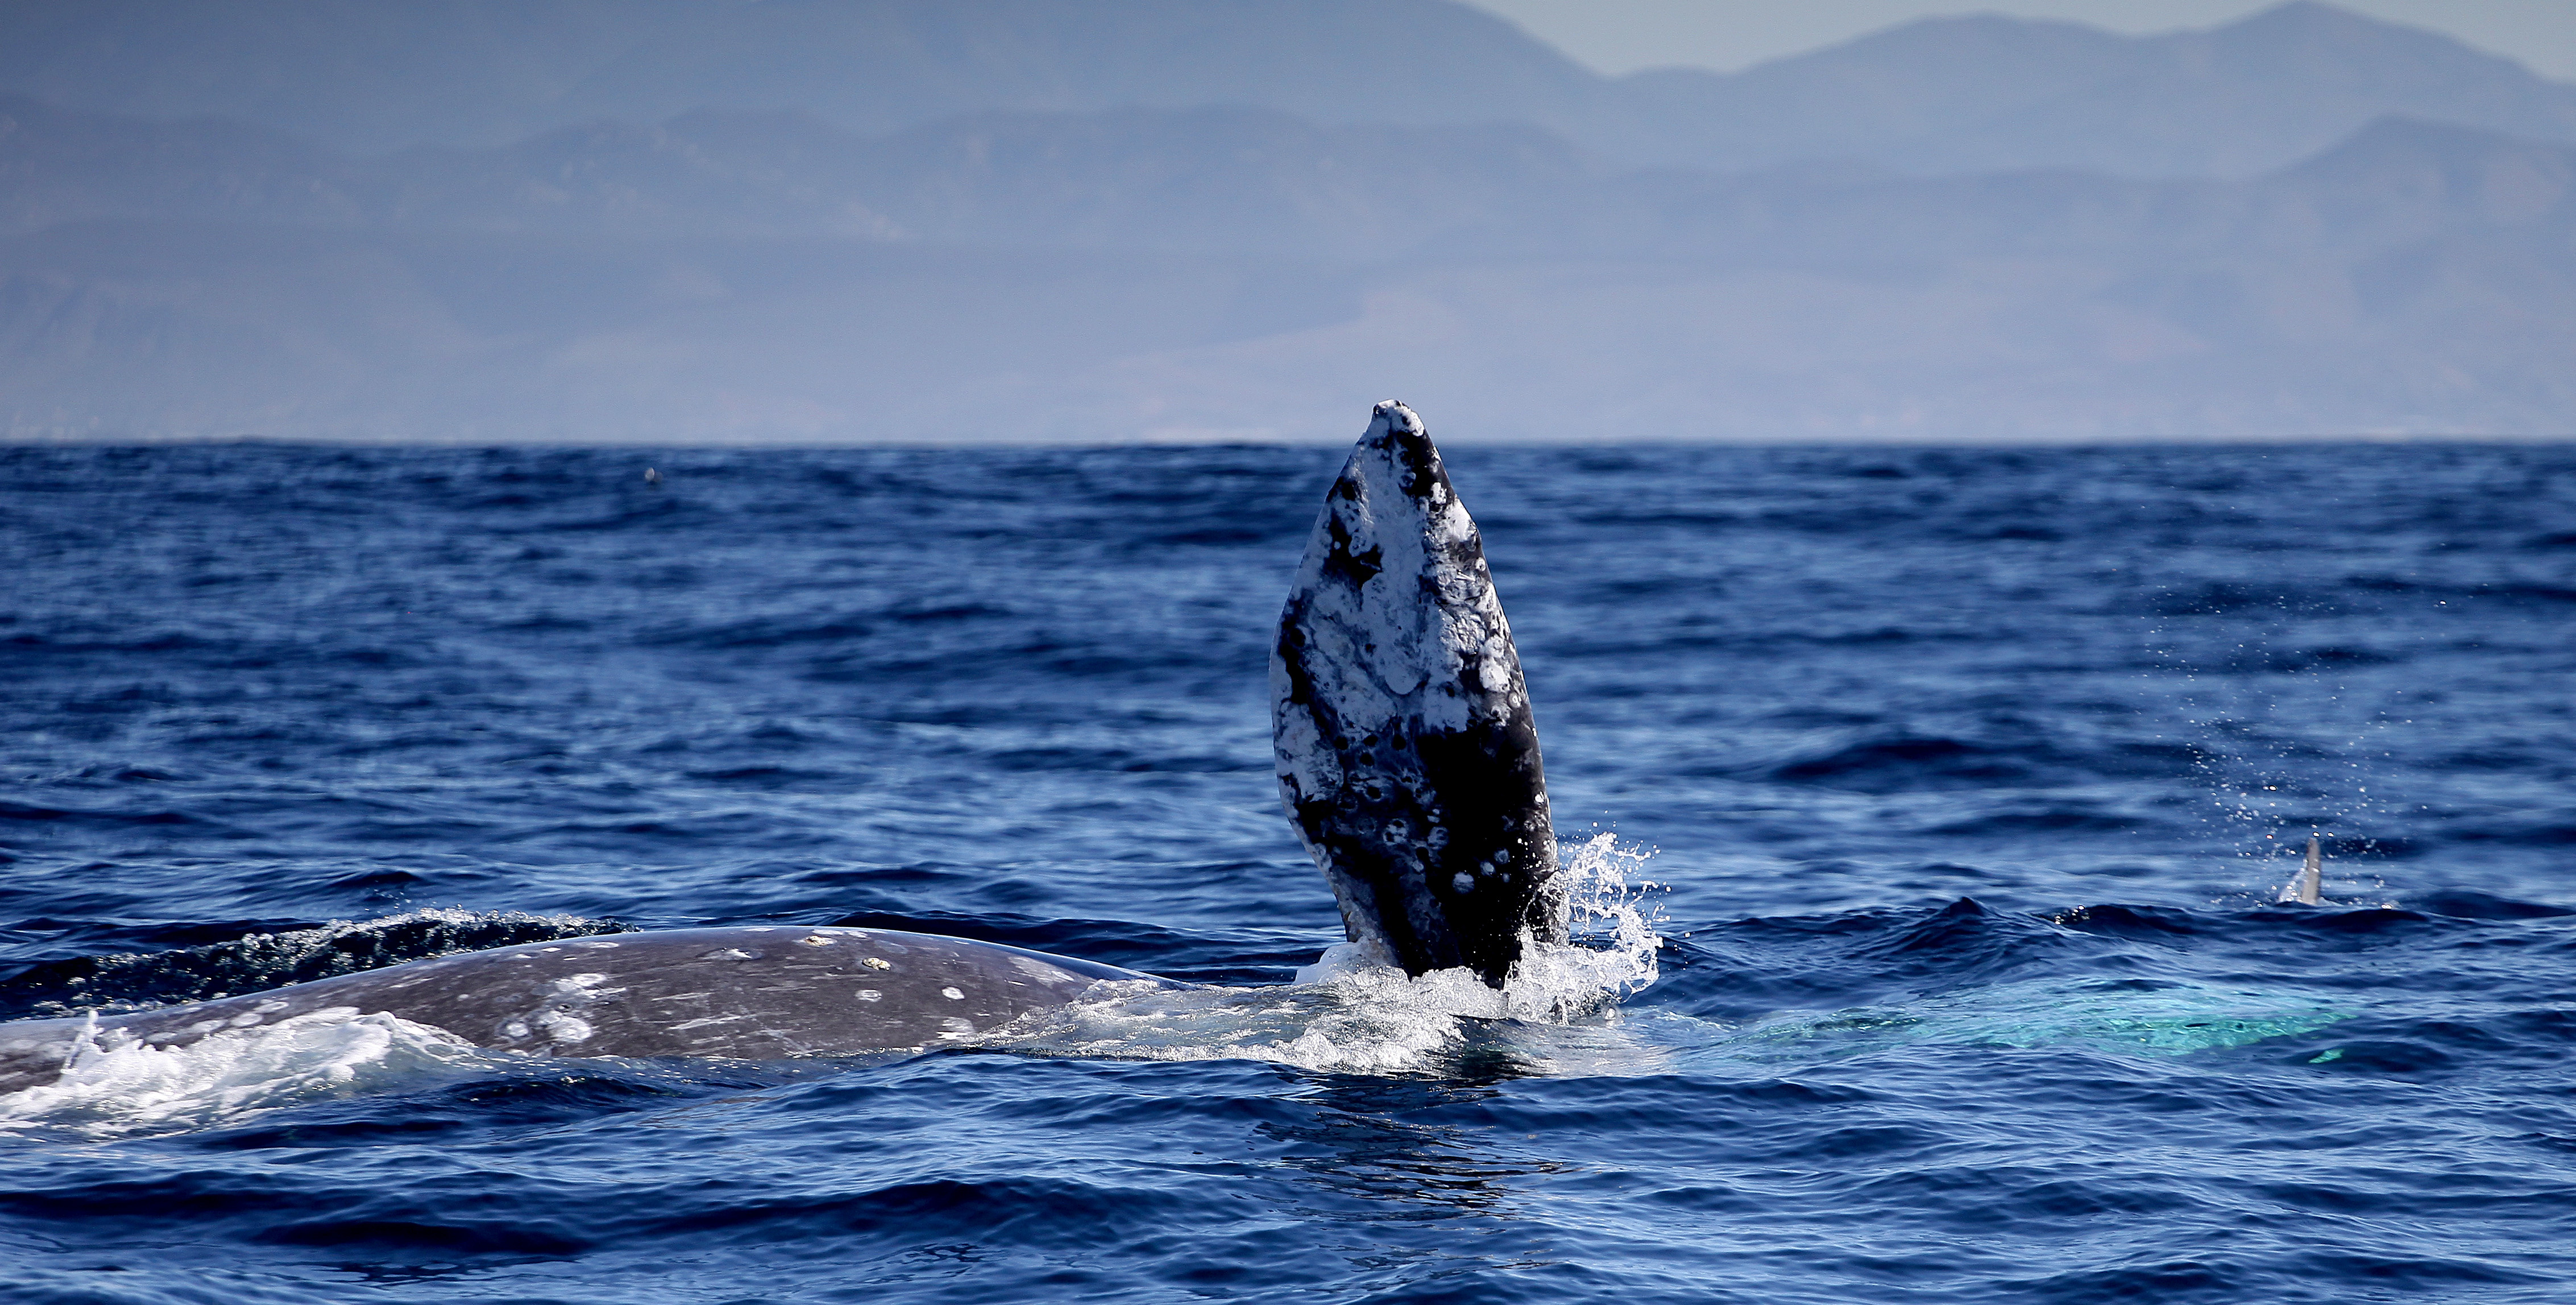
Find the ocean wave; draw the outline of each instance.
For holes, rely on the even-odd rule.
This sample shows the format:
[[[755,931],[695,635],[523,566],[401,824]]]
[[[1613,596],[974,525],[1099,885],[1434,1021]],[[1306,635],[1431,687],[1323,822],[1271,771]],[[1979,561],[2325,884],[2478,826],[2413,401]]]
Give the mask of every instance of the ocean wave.
[[[236,1120],[254,1112],[411,1082],[426,1071],[459,1069],[487,1056],[443,1030],[351,1007],[320,1010],[255,1027],[220,1030],[185,1046],[155,1047],[88,1022],[71,1026],[60,1078],[0,1096],[0,1129],[59,1129],[99,1136],[193,1129]],[[0,1030],[0,1038],[33,1036],[22,1026]]]

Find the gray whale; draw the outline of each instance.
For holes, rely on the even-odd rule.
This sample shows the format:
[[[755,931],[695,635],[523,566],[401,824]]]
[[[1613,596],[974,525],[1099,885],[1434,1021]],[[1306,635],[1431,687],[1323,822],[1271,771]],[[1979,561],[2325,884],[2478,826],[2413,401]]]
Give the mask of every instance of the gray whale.
[[[83,1048],[184,1046],[225,1030],[248,1029],[318,1013],[393,1014],[488,1049],[531,1056],[720,1057],[771,1060],[838,1054],[907,1054],[961,1041],[1034,1010],[1062,1005],[1107,980],[1170,987],[1194,986],[1121,968],[973,940],[878,929],[755,926],[644,932],[568,939],[438,957],[229,997],[108,1017],[0,1023],[0,1092],[51,1082]]]
[[[1349,939],[1412,974],[1466,966],[1498,988],[1531,940],[1563,941],[1567,930],[1534,727],[1515,649],[1485,566],[1481,542],[1417,416],[1399,402],[1377,404],[1370,426],[1326,499],[1280,623],[1272,664],[1274,739],[1282,797],[1305,845],[1335,892]],[[631,933],[535,943],[426,959],[259,992],[110,1016],[0,1023],[0,1093],[50,1083],[87,1051],[177,1047],[310,1015],[394,1016],[493,1051],[528,1056],[724,1057],[897,1056],[953,1044],[1116,983],[1196,987],[1131,970],[990,943],[880,929],[761,926]]]

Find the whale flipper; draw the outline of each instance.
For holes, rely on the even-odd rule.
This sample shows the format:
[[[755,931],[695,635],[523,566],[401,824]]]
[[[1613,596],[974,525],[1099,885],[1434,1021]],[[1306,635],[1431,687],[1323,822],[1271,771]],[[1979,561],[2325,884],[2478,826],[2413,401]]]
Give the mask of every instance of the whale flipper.
[[[1304,843],[1336,893],[1350,940],[1373,945],[1411,974],[1464,966],[1499,988],[1529,938],[1563,942],[1567,928],[1536,733],[1519,660],[1471,518],[1460,503],[1418,416],[1399,402],[1377,404],[1370,425],[1326,498],[1283,613],[1271,661],[1274,737],[1281,794]]]

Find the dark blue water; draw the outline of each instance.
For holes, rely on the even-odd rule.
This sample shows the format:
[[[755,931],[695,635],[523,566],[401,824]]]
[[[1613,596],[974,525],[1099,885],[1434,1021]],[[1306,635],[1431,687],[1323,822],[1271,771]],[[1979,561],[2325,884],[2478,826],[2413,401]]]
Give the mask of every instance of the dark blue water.
[[[69,1301],[2553,1301],[2576,1297],[2576,447],[2343,446],[2059,451],[1449,450],[1521,641],[1561,825],[1608,899],[1661,915],[1654,982],[1559,1024],[1481,1018],[1387,993],[1335,1016],[1230,1014],[866,1067],[500,1061],[348,1043],[138,1069],[0,1102],[0,1295]],[[1263,666],[1270,626],[1338,451],[1265,449],[728,452],[345,450],[250,447],[0,449],[0,1018],[184,1000],[472,946],[604,929],[770,921],[870,923],[994,938],[1227,985],[1281,985],[1339,934],[1333,904],[1274,804]],[[2324,906],[2271,905],[2311,830],[2326,846]]]

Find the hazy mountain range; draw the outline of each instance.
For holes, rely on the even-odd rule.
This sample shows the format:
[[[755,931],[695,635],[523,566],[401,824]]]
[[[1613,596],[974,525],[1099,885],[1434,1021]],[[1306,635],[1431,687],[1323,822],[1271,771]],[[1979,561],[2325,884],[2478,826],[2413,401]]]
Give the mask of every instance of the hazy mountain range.
[[[244,434],[451,439],[1342,437],[1374,397],[1406,397],[1451,438],[2204,438],[2375,432],[2568,434],[2576,417],[2576,91],[2434,35],[2298,3],[2213,31],[2144,39],[2000,17],[1922,22],[1734,75],[1672,70],[1603,79],[1490,16],[1439,0],[752,0],[247,0],[0,3],[0,425],[19,436]]]

